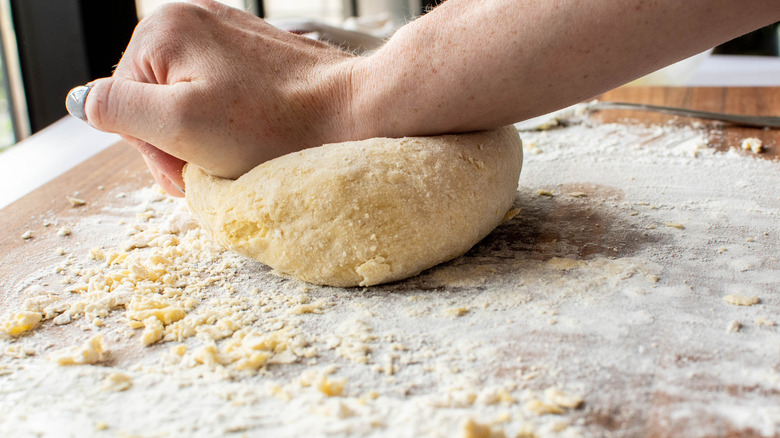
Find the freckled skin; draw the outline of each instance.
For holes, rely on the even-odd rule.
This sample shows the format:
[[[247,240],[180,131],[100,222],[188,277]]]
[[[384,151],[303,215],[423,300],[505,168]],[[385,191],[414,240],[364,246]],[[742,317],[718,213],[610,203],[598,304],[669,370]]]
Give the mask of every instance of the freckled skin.
[[[466,132],[521,121],[592,97],[678,60],[707,49],[729,39],[780,19],[780,8],[775,1],[759,0],[743,1],[597,0],[528,1],[488,0],[477,2],[449,0],[427,15],[405,26],[370,60],[359,65],[357,78],[369,78],[358,83],[364,90],[358,94],[358,107],[368,123],[375,123],[384,136],[425,135],[443,132]],[[428,116],[410,120],[402,115],[409,107]],[[432,67],[439,71],[435,78],[426,77]],[[386,75],[382,72],[402,70],[403,74]]]
[[[113,76],[95,81],[86,101],[85,111],[92,127],[121,135],[142,152],[156,180],[171,194],[181,196],[183,164],[193,162],[216,176],[236,178],[265,161],[309,147],[350,140],[466,132],[494,128],[527,119],[591,97],[661,67],[780,19],[777,0],[481,0],[449,0],[429,13],[401,28],[384,46],[368,57],[357,57],[321,43],[276,29],[257,17],[209,0],[193,0],[164,6],[140,23]]]

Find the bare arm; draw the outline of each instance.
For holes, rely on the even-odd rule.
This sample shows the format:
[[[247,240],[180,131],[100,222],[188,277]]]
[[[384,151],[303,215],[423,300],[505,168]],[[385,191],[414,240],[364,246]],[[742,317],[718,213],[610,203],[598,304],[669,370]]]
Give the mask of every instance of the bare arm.
[[[776,0],[451,0],[401,29],[376,53],[363,59],[274,28],[256,17],[209,0],[190,0],[163,8],[140,23],[113,77],[96,80],[85,100],[85,115],[95,128],[120,134],[142,152],[156,180],[172,194],[182,195],[174,186],[184,186],[180,171],[186,162],[194,162],[217,176],[237,177],[263,162],[288,153],[326,143],[386,136],[428,135],[485,129],[516,122],[583,100],[684,57],[780,19]]]
[[[359,132],[388,136],[419,135],[478,130],[516,122],[587,99],[657,69],[780,19],[780,6],[776,0],[492,0],[449,0],[430,13],[404,27],[376,54],[361,61],[354,73],[355,107]]]

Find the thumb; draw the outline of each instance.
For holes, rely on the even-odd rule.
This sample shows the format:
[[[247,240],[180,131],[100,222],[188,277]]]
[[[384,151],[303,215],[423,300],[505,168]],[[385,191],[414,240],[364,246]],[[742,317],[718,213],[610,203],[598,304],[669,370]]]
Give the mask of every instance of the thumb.
[[[83,98],[84,117],[89,124],[95,128],[102,131],[128,135],[151,143],[159,139],[163,133],[161,121],[165,120],[166,106],[171,101],[170,97],[166,100],[163,96],[167,86],[140,82],[127,79],[110,77],[96,80],[87,85],[88,89]]]

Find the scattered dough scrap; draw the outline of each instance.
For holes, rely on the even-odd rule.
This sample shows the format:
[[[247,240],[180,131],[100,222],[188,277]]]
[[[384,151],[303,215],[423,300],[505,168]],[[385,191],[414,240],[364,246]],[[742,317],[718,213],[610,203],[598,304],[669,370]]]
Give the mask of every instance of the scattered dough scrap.
[[[753,296],[745,296],[733,294],[723,296],[723,301],[729,304],[740,306],[750,306],[760,303],[760,298]]]
[[[222,245],[267,264],[278,271],[312,283],[344,287],[373,285],[407,278],[438,264],[460,256],[492,231],[504,218],[514,201],[522,162],[522,143],[514,127],[467,134],[394,139],[380,138],[326,145],[283,156],[262,164],[235,181],[213,177],[195,166],[187,166],[184,175],[187,187],[187,201],[198,222]]]
[[[741,148],[744,150],[749,150],[754,153],[758,153],[763,152],[764,149],[762,140],[757,138],[751,137],[745,138],[741,141]]]
[[[551,387],[545,390],[545,398],[558,406],[570,409],[574,409],[578,408],[582,405],[583,401],[582,397],[566,393],[555,387]]]
[[[469,312],[469,308],[461,306],[462,307],[456,307],[450,308],[446,310],[444,312],[446,316],[450,316],[459,317],[464,315],[468,313]]]
[[[502,223],[507,222],[511,220],[520,213],[520,209],[518,208],[514,208],[507,211],[507,212],[502,220]]]
[[[462,423],[462,438],[505,438],[505,433],[500,430],[493,430],[490,425],[479,423],[470,418],[469,418]]]
[[[69,196],[66,196],[67,200],[70,202],[72,207],[77,207],[82,206],[86,204],[86,201],[82,199]]]
[[[570,409],[576,409],[582,406],[583,401],[582,397],[566,393],[555,387],[548,387],[544,393],[544,400],[533,397],[525,402],[525,409],[537,415],[542,415],[551,414],[558,415],[563,413]]]
[[[536,399],[530,399],[525,404],[525,409],[537,415],[556,414],[556,415],[564,413],[564,409],[552,403],[547,402]]]
[[[108,375],[103,381],[103,390],[119,392],[127,390],[132,386],[132,377],[128,374],[123,373],[119,372],[115,372]]]
[[[10,336],[18,336],[35,328],[40,323],[44,316],[39,312],[23,311],[4,317],[0,322],[0,332]]]
[[[71,365],[86,365],[98,363],[103,360],[106,351],[102,335],[98,334],[90,338],[86,343],[81,346],[56,353],[51,357],[58,365],[66,366]]]
[[[738,321],[734,320],[733,320],[728,323],[726,331],[729,332],[737,332],[741,329],[741,325]]]

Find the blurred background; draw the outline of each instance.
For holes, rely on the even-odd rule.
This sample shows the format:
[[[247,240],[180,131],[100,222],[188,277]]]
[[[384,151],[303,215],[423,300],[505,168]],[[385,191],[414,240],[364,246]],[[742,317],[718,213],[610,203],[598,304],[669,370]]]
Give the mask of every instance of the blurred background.
[[[64,99],[68,89],[98,77],[109,76],[127,44],[137,21],[167,0],[0,0],[0,153],[22,139],[50,125],[66,115]],[[222,0],[226,4],[246,10],[290,30],[309,32],[319,38],[328,33],[326,25],[360,31],[381,39],[389,36],[394,29],[436,5],[436,0]],[[776,24],[733,41],[637,81],[637,85],[780,85],[780,34]]]

